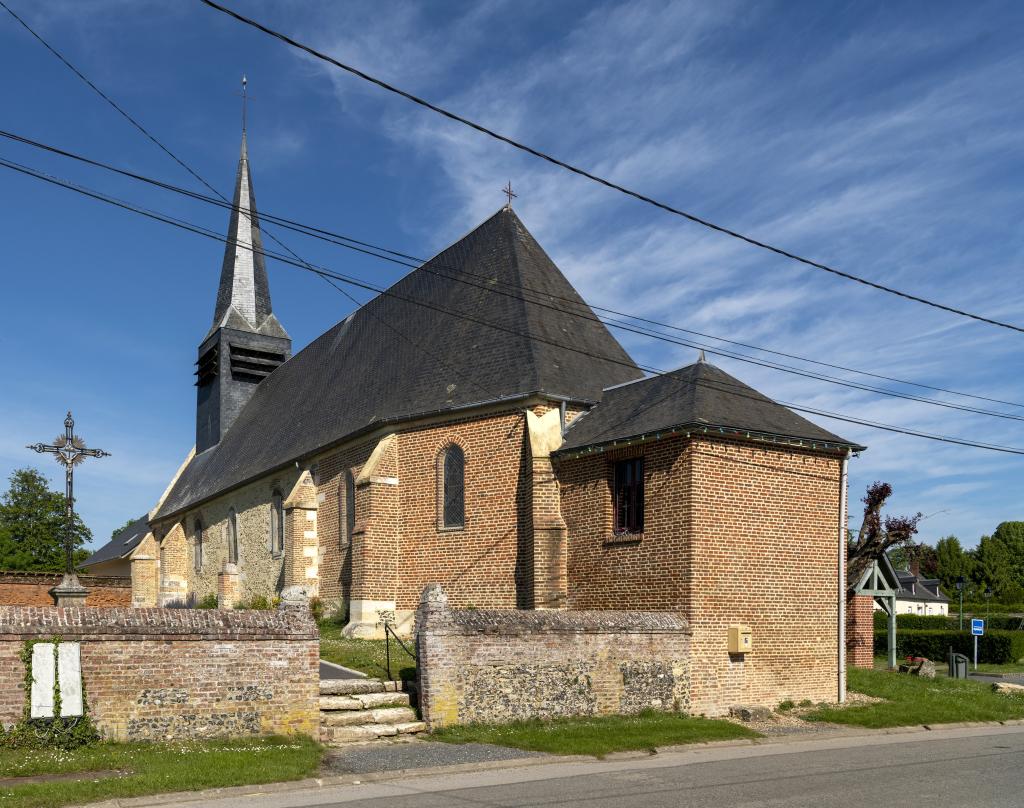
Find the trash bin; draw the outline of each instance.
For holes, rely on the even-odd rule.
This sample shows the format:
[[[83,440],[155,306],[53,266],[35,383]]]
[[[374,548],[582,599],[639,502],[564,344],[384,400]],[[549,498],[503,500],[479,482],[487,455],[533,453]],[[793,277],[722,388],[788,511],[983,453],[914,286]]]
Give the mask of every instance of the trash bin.
[[[963,679],[968,678],[968,668],[969,660],[967,656],[959,653],[950,653],[949,658],[948,674],[950,678]]]

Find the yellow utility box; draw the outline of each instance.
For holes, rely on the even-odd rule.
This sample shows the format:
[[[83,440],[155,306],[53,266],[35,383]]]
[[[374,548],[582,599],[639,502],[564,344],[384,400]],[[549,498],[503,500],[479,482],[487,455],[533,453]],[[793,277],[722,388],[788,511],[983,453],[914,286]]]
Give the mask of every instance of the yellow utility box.
[[[731,625],[728,630],[728,652],[731,654],[738,654],[750,652],[752,649],[752,632],[750,627],[745,625]]]

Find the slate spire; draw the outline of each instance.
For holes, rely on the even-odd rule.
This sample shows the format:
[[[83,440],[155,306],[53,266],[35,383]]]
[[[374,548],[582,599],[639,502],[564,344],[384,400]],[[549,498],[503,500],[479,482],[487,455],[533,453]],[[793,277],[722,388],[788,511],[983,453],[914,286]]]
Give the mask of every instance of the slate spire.
[[[230,221],[212,325],[210,333],[221,327],[280,337],[288,336],[273,314],[259,222],[250,170],[247,148],[246,134],[243,130]]]

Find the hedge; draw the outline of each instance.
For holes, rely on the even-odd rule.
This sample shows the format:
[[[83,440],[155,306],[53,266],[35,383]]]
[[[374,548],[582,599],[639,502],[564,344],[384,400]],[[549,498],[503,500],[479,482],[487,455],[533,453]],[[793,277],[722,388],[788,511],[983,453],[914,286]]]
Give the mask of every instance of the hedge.
[[[896,644],[897,657],[920,656],[936,661],[946,660],[950,646],[957,652],[973,657],[974,639],[969,632],[942,630],[898,630]],[[1024,659],[1024,632],[997,630],[991,630],[978,638],[978,660],[983,663],[1006,664]],[[888,631],[875,632],[874,643],[875,654],[886,655]]]
[[[948,630],[955,631],[959,630],[959,615],[955,614],[947,616],[936,615],[897,614],[897,629],[920,630]],[[1022,629],[1022,618],[1003,615],[994,615],[986,620],[986,629],[1015,631]],[[886,631],[888,626],[888,617],[883,611],[875,611],[873,617],[875,630]],[[964,618],[964,624],[965,628],[969,627],[971,617],[981,617],[979,614],[969,615],[965,613]]]

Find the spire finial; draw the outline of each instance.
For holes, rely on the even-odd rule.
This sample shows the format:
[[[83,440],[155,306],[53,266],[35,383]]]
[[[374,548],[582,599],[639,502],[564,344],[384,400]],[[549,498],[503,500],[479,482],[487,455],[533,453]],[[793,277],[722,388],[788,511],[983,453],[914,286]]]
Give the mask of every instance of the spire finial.
[[[242,101],[243,99],[242,108],[242,131],[244,136],[246,131],[247,103],[247,78],[243,73],[242,80]]]
[[[508,200],[506,204],[506,209],[511,209],[512,203],[512,199],[518,196],[513,192],[510,179],[506,187],[502,189],[503,193],[507,196]]]

